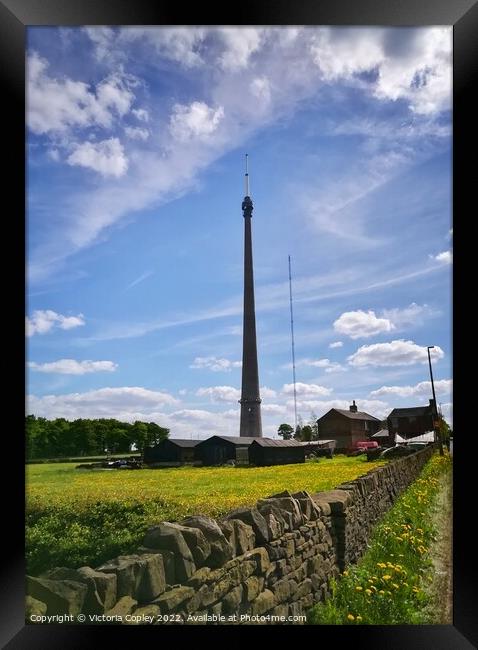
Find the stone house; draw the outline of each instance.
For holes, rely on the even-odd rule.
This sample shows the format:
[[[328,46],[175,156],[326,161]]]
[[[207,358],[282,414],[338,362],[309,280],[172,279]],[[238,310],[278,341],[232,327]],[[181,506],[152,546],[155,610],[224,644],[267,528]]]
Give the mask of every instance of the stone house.
[[[336,440],[336,452],[341,453],[353,449],[356,442],[367,440],[380,429],[381,421],[377,418],[365,412],[359,411],[354,399],[348,410],[332,408],[325,414],[317,420],[318,434],[318,439],[332,439]]]
[[[396,408],[392,410],[387,419],[388,429],[391,434],[398,434],[404,438],[408,438],[417,436],[433,430],[434,400],[430,399],[428,405],[424,406],[408,408]]]

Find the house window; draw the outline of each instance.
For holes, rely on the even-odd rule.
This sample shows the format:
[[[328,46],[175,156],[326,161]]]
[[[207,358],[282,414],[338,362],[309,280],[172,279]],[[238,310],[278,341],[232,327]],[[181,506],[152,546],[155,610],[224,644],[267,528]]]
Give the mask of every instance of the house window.
[[[398,417],[393,417],[392,419],[391,417],[392,426],[396,428],[398,427]]]
[[[364,421],[364,428],[367,432],[369,429],[369,425],[368,421]]]
[[[417,419],[416,416],[410,416],[409,418],[409,422],[411,423],[416,422]]]

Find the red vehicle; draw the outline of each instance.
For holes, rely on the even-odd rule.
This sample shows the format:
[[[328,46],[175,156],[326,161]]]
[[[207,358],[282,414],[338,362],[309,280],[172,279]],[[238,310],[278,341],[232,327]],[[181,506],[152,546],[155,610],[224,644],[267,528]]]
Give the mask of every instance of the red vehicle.
[[[350,450],[349,454],[357,454],[364,453],[368,450],[377,449],[379,446],[378,442],[374,441],[367,440],[365,441],[358,441],[354,442],[352,447]]]
[[[369,440],[365,441],[358,441],[354,443],[354,447],[357,448],[373,449],[378,447],[379,445],[377,441],[372,441]]]

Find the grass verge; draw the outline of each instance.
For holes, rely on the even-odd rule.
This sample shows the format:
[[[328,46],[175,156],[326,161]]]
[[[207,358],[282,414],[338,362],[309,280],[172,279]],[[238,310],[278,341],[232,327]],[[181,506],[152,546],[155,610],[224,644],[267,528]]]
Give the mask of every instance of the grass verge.
[[[435,455],[426,465],[420,476],[398,500],[377,526],[372,537],[367,551],[358,564],[348,568],[337,581],[332,582],[332,597],[310,609],[307,620],[309,624],[367,624],[378,625],[401,624],[422,624],[431,623],[427,615],[427,606],[430,601],[430,585],[433,581],[434,566],[429,552],[437,538],[436,512],[438,499],[447,473],[451,473],[451,457]]]

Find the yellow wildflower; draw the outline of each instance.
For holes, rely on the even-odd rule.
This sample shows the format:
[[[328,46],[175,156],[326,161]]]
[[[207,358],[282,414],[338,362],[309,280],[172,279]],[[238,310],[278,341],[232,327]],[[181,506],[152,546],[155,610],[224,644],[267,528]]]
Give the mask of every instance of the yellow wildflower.
[[[359,615],[358,614],[356,618],[357,622],[358,622],[362,621],[362,617]]]
[[[365,589],[365,593],[368,595],[371,595],[372,593],[373,592],[369,589]]]
[[[360,586],[357,586],[356,585],[355,590],[359,592],[363,590],[364,589]]]
[[[383,576],[383,580],[390,580],[391,578],[391,576],[387,574],[386,574]]]
[[[348,614],[347,619],[351,621],[354,621],[355,619],[355,618],[352,614]]]

